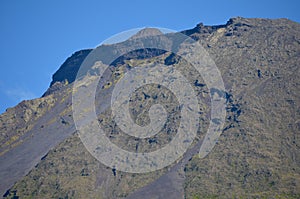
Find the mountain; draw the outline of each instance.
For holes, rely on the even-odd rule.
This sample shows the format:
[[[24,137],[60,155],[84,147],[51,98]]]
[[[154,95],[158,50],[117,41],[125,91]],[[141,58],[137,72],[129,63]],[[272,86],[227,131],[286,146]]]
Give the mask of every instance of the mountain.
[[[137,91],[131,100],[130,108],[136,121],[142,125],[150,123],[147,111],[152,104],[162,103],[170,105],[167,110],[172,120],[166,126],[166,133],[146,139],[135,139],[122,133],[113,120],[109,103],[113,86],[131,69],[151,63],[158,63],[177,68],[189,77],[190,82],[199,97],[201,110],[197,140],[182,158],[164,169],[142,174],[127,173],[110,168],[96,160],[87,150],[81,141],[73,120],[72,105],[72,91],[77,72],[84,59],[93,51],[90,49],[79,51],[68,58],[54,75],[50,87],[41,98],[22,102],[15,107],[9,109],[0,116],[0,174],[1,180],[0,189],[4,198],[193,198],[300,198],[300,33],[300,24],[286,19],[237,18],[232,18],[224,25],[206,26],[201,23],[192,29],[180,32],[198,41],[213,59],[221,73],[226,90],[226,121],[220,137],[213,150],[204,158],[199,158],[198,151],[208,127],[210,108],[206,102],[210,92],[202,78],[198,76],[186,60],[172,53],[157,49],[139,49],[123,55],[111,63],[101,63],[111,65],[110,69],[97,89],[96,98],[97,115],[111,142],[129,151],[148,152],[165,146],[176,134],[178,115],[173,96],[167,89],[158,89],[150,86]],[[98,52],[125,52],[124,42],[116,44],[104,45],[97,48]],[[135,42],[141,38],[162,35],[159,31],[151,29],[142,31],[125,42]],[[80,74],[85,81],[94,77],[89,71],[84,71]]]

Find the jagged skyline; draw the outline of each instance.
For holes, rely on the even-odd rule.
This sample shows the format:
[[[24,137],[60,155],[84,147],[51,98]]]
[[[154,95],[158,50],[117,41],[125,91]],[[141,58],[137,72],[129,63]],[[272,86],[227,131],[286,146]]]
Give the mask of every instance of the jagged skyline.
[[[300,22],[300,17],[297,7],[298,1],[252,1],[248,3],[232,1],[222,1],[216,2],[204,1],[197,1],[181,2],[177,1],[167,2],[154,1],[148,2],[129,2],[116,1],[80,3],[75,1],[57,2],[52,1],[48,3],[35,1],[27,2],[15,2],[8,1],[0,3],[1,22],[1,30],[0,34],[1,48],[0,63],[1,67],[0,84],[0,113],[4,112],[6,108],[14,106],[22,100],[39,97],[45,92],[49,85],[53,74],[67,58],[74,52],[78,50],[95,47],[101,42],[114,34],[133,28],[148,26],[154,26],[168,28],[178,31],[193,27],[200,22],[208,25],[219,24],[225,24],[228,19],[235,16],[273,18],[288,18],[295,21]]]

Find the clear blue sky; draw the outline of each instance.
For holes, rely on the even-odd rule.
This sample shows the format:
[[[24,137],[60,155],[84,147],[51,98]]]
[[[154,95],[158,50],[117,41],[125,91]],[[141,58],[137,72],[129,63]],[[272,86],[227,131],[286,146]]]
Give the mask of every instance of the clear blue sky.
[[[14,106],[22,100],[35,98],[41,96],[50,84],[52,74],[57,70],[67,57],[77,50],[95,47],[104,40],[115,34],[129,29],[148,26],[162,27],[177,30],[192,28],[199,22],[209,25],[218,24],[224,24],[231,17],[237,16],[248,17],[279,18],[288,18],[295,21],[300,22],[300,1],[295,0],[271,1],[256,0],[246,1],[239,0],[215,1],[201,0],[185,1],[141,0],[109,0],[105,1],[47,0],[43,1],[23,0],[0,0],[0,65],[1,69],[0,78],[0,113],[4,112],[6,108]]]

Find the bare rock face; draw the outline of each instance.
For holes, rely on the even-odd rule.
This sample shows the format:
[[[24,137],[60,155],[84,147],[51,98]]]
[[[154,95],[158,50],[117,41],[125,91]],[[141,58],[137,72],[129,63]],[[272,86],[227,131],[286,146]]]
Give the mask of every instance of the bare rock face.
[[[52,81],[50,84],[50,86],[54,85],[57,82],[63,82],[67,81],[68,83],[72,83],[76,78],[77,73],[83,61],[86,57],[92,50],[93,49],[84,49],[86,50],[81,50],[76,52],[64,62],[58,70],[54,73],[52,77]]]
[[[72,86],[81,63],[91,50],[85,50],[74,53],[53,76],[51,86],[42,98],[23,102],[0,115],[1,142],[0,153],[0,180],[0,189],[5,198],[186,198],[300,198],[300,192],[300,70],[300,25],[287,19],[250,19],[238,17],[230,19],[225,25],[207,26],[200,23],[195,28],[181,32],[196,40],[207,50],[221,72],[226,87],[227,113],[224,129],[213,151],[202,160],[197,155],[197,143],[177,162],[164,169],[144,174],[133,174],[117,171],[105,166],[89,154],[77,135],[72,116],[71,103]],[[187,61],[169,52],[152,49],[142,49],[125,54],[110,64],[110,72],[106,78],[108,82],[99,86],[96,96],[96,107],[100,124],[106,131],[110,141],[127,150],[142,152],[153,151],[167,144],[166,140],[171,140],[176,133],[177,103],[172,94],[162,88],[150,86],[142,90],[137,90],[131,101],[130,107],[134,120],[141,125],[149,123],[148,110],[151,105],[158,103],[172,104],[167,109],[170,113],[170,122],[166,125],[165,132],[148,139],[135,139],[123,133],[114,123],[108,101],[112,87],[130,69],[148,63],[158,63],[178,67],[189,79],[199,97],[201,109],[200,126],[197,135],[198,144],[203,140],[208,126],[210,109],[205,102],[210,96],[204,80],[196,75]],[[128,40],[134,40],[163,34],[155,29],[144,29]],[[122,51],[123,43],[98,47],[104,52],[109,49]],[[88,79],[90,74],[82,73]]]

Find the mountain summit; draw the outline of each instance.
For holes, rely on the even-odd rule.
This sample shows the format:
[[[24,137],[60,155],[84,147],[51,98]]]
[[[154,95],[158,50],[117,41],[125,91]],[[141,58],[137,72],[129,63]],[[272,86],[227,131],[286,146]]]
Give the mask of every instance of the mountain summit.
[[[136,34],[129,38],[130,39],[144,38],[150,36],[155,36],[164,34],[158,29],[156,28],[145,28],[141,30],[136,33]]]

